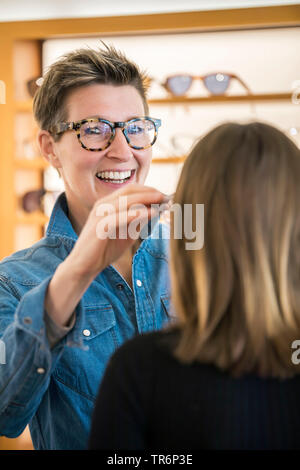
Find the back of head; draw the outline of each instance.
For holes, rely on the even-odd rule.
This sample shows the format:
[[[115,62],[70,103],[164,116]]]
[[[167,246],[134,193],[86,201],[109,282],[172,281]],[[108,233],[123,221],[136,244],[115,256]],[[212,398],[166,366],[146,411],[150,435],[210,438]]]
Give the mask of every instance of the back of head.
[[[203,250],[185,251],[185,239],[171,241],[171,262],[172,292],[175,309],[181,321],[182,333],[176,354],[181,360],[189,362],[195,360],[212,363],[237,375],[252,372],[265,376],[287,377],[298,372],[297,366],[291,362],[292,342],[300,337],[300,253],[299,249],[300,235],[300,151],[287,136],[270,125],[256,122],[248,124],[225,124],[217,127],[196,144],[184,165],[174,202],[181,204],[204,204],[205,219],[204,228],[205,237]]]
[[[145,114],[148,114],[148,106],[146,96],[148,82],[146,76],[135,63],[129,60],[122,52],[118,51],[112,46],[105,45],[105,48],[95,50],[88,48],[83,48],[69,53],[63,56],[50,66],[43,79],[42,84],[34,96],[33,109],[35,117],[41,129],[50,131],[56,124],[67,120],[66,98],[71,91],[79,87],[88,86],[92,84],[109,84],[117,86],[130,85],[136,88],[144,102]],[[55,140],[59,140],[60,136],[55,135]]]

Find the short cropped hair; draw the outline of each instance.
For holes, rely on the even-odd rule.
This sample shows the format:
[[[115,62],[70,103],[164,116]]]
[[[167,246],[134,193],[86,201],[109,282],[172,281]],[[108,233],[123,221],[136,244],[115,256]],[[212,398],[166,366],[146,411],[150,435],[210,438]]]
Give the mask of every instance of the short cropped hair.
[[[254,122],[247,124],[227,123],[219,126],[210,132],[194,146],[183,167],[174,201],[184,208],[184,204],[204,204],[204,245],[201,250],[185,251],[186,239],[171,239],[171,286],[173,306],[179,318],[181,334],[175,355],[184,362],[198,361],[212,364],[237,376],[248,373],[254,373],[262,376],[287,377],[300,373],[300,367],[292,362],[292,343],[300,338],[300,150],[283,132],[265,123]]]
[[[84,48],[74,51],[63,56],[50,66],[43,79],[42,84],[38,89],[34,97],[33,104],[33,109],[35,118],[41,129],[49,131],[57,124],[67,120],[67,110],[65,104],[68,94],[73,90],[77,88],[94,84],[110,84],[118,86],[126,85],[130,85],[136,88],[142,99],[146,116],[148,113],[148,107],[146,95],[149,82],[146,75],[135,63],[131,61],[121,52],[116,50],[113,46],[104,44],[104,48],[98,50],[94,50],[90,48]],[[59,140],[60,136],[54,135],[55,140]]]

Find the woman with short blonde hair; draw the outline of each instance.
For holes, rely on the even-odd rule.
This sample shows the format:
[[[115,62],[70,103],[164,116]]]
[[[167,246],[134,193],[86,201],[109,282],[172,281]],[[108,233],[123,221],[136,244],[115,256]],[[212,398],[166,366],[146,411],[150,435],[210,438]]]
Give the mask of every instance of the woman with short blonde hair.
[[[156,141],[161,120],[148,115],[146,76],[140,67],[113,46],[104,45],[98,49],[83,48],[67,53],[52,64],[45,73],[33,101],[34,116],[39,127],[38,138],[41,155],[60,173],[65,189],[56,200],[44,237],[33,245],[2,260],[0,264],[0,338],[5,345],[6,365],[0,365],[0,436],[17,437],[28,424],[35,450],[76,450],[86,448],[95,397],[109,357],[124,341],[139,333],[160,328],[168,319],[169,280],[168,273],[168,243],[163,234],[169,228],[160,224],[157,208],[166,196],[156,189],[145,185],[152,158],[152,147]]]

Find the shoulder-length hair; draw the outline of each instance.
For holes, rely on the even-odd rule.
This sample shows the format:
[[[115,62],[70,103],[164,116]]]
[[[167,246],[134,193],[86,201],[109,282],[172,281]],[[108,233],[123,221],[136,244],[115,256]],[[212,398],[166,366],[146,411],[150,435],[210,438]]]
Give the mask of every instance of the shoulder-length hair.
[[[300,338],[300,151],[288,137],[270,125],[255,122],[247,125],[229,123],[218,126],[195,145],[185,163],[179,182],[174,200],[184,208],[184,204],[204,204],[204,247],[200,250],[185,250],[186,237],[171,240],[171,286],[173,306],[178,316],[181,335],[174,354],[184,362],[198,361],[213,364],[236,375],[255,373],[261,376],[288,377],[300,372],[300,367],[292,363],[292,342]]]

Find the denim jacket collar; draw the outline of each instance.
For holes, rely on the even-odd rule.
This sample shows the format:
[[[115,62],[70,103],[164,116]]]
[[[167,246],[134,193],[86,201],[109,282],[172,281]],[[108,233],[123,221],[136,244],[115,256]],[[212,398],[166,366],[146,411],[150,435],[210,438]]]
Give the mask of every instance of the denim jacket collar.
[[[74,241],[78,240],[78,237],[74,229],[68,216],[68,207],[65,193],[61,193],[58,198],[53,209],[47,229],[46,234],[47,237],[56,236],[64,238],[68,238]]]

